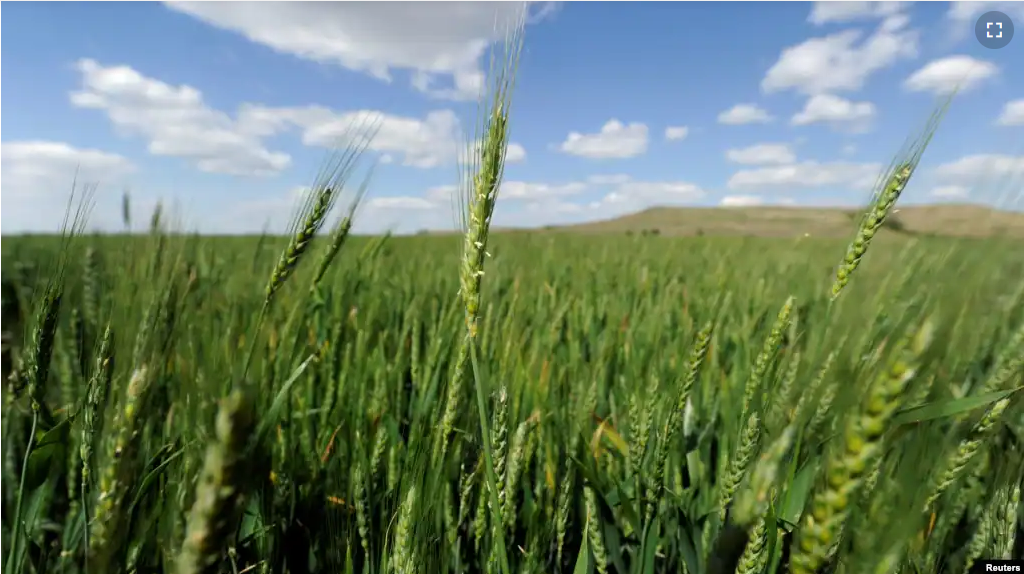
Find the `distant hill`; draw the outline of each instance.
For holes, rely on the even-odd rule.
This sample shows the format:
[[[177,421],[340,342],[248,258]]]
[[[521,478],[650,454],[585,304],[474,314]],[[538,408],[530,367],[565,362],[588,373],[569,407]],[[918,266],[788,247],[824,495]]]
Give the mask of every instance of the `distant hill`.
[[[534,233],[557,232],[608,234],[639,234],[652,232],[667,236],[724,236],[795,237],[807,234],[814,237],[849,238],[864,210],[837,208],[763,206],[759,207],[657,207],[611,219],[574,224],[546,226],[542,228],[492,228],[495,233]],[[909,236],[990,237],[1024,238],[1024,212],[999,210],[977,205],[944,204],[940,205],[922,205],[899,208],[885,223],[885,230]],[[461,234],[454,230],[420,230],[417,235],[446,236]],[[230,237],[255,239],[259,235],[225,235]],[[56,238],[56,233],[28,234]],[[10,234],[3,238],[16,237],[23,234]]]
[[[655,230],[657,234],[675,236],[720,235],[778,237],[809,235],[819,237],[848,237],[863,211],[837,208],[774,207],[654,208],[608,220],[544,228],[549,231],[569,231],[587,233],[639,233]],[[945,236],[978,237],[999,236],[1024,238],[1024,213],[998,210],[976,205],[953,205],[946,204],[904,207],[897,210],[886,223],[886,228],[891,231],[919,236]]]

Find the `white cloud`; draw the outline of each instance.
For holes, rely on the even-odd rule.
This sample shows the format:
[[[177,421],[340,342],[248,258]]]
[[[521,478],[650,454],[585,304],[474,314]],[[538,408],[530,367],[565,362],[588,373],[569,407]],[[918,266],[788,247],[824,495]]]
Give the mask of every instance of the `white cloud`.
[[[905,82],[905,87],[912,91],[929,91],[939,94],[948,94],[954,92],[958,87],[962,90],[972,89],[987,79],[991,78],[998,74],[999,68],[993,63],[963,55],[955,55],[932,61],[912,74]]]
[[[656,182],[652,181],[629,181],[623,183],[613,192],[623,196],[655,203],[662,202],[668,203],[687,202],[697,199],[705,195],[705,191],[695,184],[683,181]]]
[[[76,181],[79,185],[106,184],[119,181],[135,169],[130,161],[123,156],[94,149],[79,149],[62,142],[40,141],[17,141],[0,144],[3,177],[2,186],[7,199],[38,197],[56,192],[69,192]]]
[[[435,186],[428,189],[425,195],[427,199],[433,202],[451,202],[459,192],[459,185],[447,184],[445,185]]]
[[[922,177],[930,184],[932,196],[956,199],[969,197],[974,201],[984,201],[994,206],[1016,208],[1020,207],[1024,198],[1020,191],[1024,182],[1024,155],[973,154],[939,165]]]
[[[831,92],[860,90],[872,74],[893,64],[899,60],[917,57],[918,32],[906,29],[909,20],[903,15],[888,16],[873,34],[862,40],[863,34],[857,30],[846,30],[823,37],[813,38],[783,50],[778,60],[767,72],[761,84],[762,90],[768,93],[793,90],[810,95]]]
[[[421,197],[403,196],[393,196],[391,197],[379,197],[370,199],[368,205],[373,208],[380,209],[419,210],[428,209],[436,208],[436,204]]]
[[[646,206],[655,204],[674,203],[686,203],[702,197],[707,193],[699,186],[687,181],[653,181],[635,180],[625,174],[616,174],[612,175],[595,175],[588,178],[589,184],[597,186],[612,186],[613,190],[601,201],[614,203],[626,201],[639,202]]]
[[[984,13],[990,11],[1001,11],[1016,19],[1024,19],[1024,4],[1018,1],[1007,2],[991,1],[955,1],[950,3],[950,7],[946,14],[948,18],[961,24],[971,23],[970,28],[973,32],[973,22]]]
[[[366,206],[356,216],[353,226],[354,233],[381,233],[387,231],[398,233],[411,233],[422,230],[451,230],[456,228],[457,217],[449,203],[437,204],[418,197],[399,196],[397,197],[381,197],[378,202],[368,201]]]
[[[399,233],[409,233],[421,230],[451,230],[456,228],[459,217],[456,198],[461,188],[453,183],[429,188],[422,196],[381,196],[368,198],[359,211],[353,229],[358,233],[378,233],[389,230]],[[504,181],[499,192],[500,205],[496,211],[498,226],[510,221],[508,215],[520,213],[529,205],[540,204],[547,206],[540,217],[535,214],[527,220],[519,221],[512,218],[514,225],[532,225],[550,222],[553,213],[549,207],[557,203],[571,204],[567,199],[587,190],[587,185],[580,182],[556,184],[538,182]],[[299,194],[305,189],[299,188],[285,197],[241,202],[231,207],[231,214],[248,222],[248,231],[252,232],[252,222],[274,221],[276,230],[283,231],[284,214],[290,214]]]
[[[562,197],[575,195],[581,193],[587,189],[587,184],[582,182],[572,182],[561,184],[554,184],[537,182],[514,181],[503,181],[500,186],[498,194],[499,201],[504,200],[532,200],[540,198]],[[448,203],[459,191],[459,186],[455,185],[434,186],[426,191],[426,198],[430,201],[436,203]]]
[[[526,159],[526,150],[522,145],[514,142],[509,142],[506,149],[505,164],[511,164],[520,163]],[[482,149],[482,142],[478,140],[473,142],[472,148],[475,154],[479,154]]]
[[[703,189],[693,183],[682,181],[635,181],[625,175],[592,176],[585,182],[554,183],[513,181],[505,181],[499,194],[500,205],[495,213],[494,225],[500,227],[535,227],[610,218],[658,205],[691,205],[706,194]],[[357,229],[378,231],[390,228],[405,232],[421,229],[452,229],[454,222],[452,196],[459,191],[457,185],[443,185],[430,188],[423,197],[387,198],[367,206],[356,220]],[[603,195],[595,197],[595,191],[604,191]]]
[[[845,144],[841,150],[844,155],[854,155],[857,151],[857,146],[854,144]]]
[[[551,183],[518,181],[506,181],[502,183],[498,196],[499,200],[518,201],[530,201],[536,204],[557,199],[564,202],[566,198],[578,196],[591,189],[590,185],[611,186],[612,190],[606,196],[607,201],[669,202],[689,201],[704,196],[704,191],[697,185],[682,181],[636,181],[624,175],[615,176],[593,176],[586,182]],[[429,189],[426,196],[430,202],[437,204],[448,202],[458,188],[452,184]]]
[[[796,158],[794,153],[788,144],[780,143],[763,143],[740,149],[731,149],[726,151],[726,158],[731,162],[750,165],[769,164],[786,164],[794,162]]]
[[[581,213],[585,211],[588,206],[582,204],[554,199],[555,200],[537,201],[531,202],[525,205],[526,210],[536,217],[536,214],[541,213],[549,215],[553,214],[560,215]],[[593,208],[597,206],[589,206]]]
[[[1019,99],[1008,102],[1004,107],[996,123],[1003,126],[1013,126],[1024,125],[1024,99]]]
[[[477,98],[485,82],[480,60],[494,41],[504,37],[506,27],[517,19],[524,5],[518,3],[450,3],[432,4],[406,3],[396,10],[396,5],[366,2],[361,3],[279,2],[273,3],[229,2],[167,2],[170,8],[188,14],[214,26],[240,33],[251,41],[265,45],[277,51],[317,62],[334,64],[390,82],[396,70],[408,71],[409,81],[415,89],[437,97],[463,100]],[[540,19],[551,7],[542,3],[539,14],[535,9],[533,20]]]
[[[791,198],[787,197],[776,197],[768,198],[758,195],[730,195],[720,198],[719,205],[723,207],[751,207],[772,205],[775,206],[790,206],[795,205],[795,201]]]
[[[973,43],[975,22],[983,14],[990,11],[999,11],[1005,13],[1015,22],[1019,22],[1024,19],[1024,2],[1016,1],[954,1],[949,3],[949,8],[946,13],[945,33],[952,42],[961,42],[970,37]]]
[[[553,183],[509,181],[504,184],[499,196],[508,200],[495,213],[495,225],[533,227],[614,217],[658,205],[689,205],[707,194],[696,184],[683,181],[636,181],[623,174],[589,176],[586,182]],[[451,194],[457,190],[456,186],[447,185],[429,189],[426,195],[436,206],[449,205]],[[604,195],[594,199],[593,191],[604,190]]]
[[[526,150],[522,145],[514,142],[510,142],[507,147],[505,160],[506,164],[518,163],[524,161],[526,157]]]
[[[370,110],[340,112],[322,106],[286,107],[275,108],[249,104],[240,107],[239,122],[247,132],[268,136],[279,133],[293,127],[299,128],[303,144],[334,149],[345,144],[345,140],[367,131],[361,126],[372,126],[375,130],[369,149],[384,154],[392,161],[400,157],[402,165],[419,168],[431,168],[455,162],[463,145],[459,120],[452,110],[437,110],[428,112],[424,118],[401,116]],[[515,163],[525,160],[526,152],[522,145],[512,142],[508,146],[506,163]]]
[[[969,191],[966,187],[958,185],[946,185],[944,186],[940,186],[933,188],[930,192],[930,196],[941,198],[963,198],[969,196]]]
[[[957,160],[938,166],[935,170],[935,174],[945,182],[969,184],[973,182],[997,180],[1004,177],[1024,176],[1024,156],[1013,156],[994,154],[978,154],[963,157]]]
[[[569,202],[557,197],[553,200],[537,201],[527,206],[533,213],[546,213],[545,223],[559,222],[559,216],[572,216],[571,220],[582,221],[609,218],[655,206],[680,205],[689,205],[705,195],[705,191],[693,183],[682,181],[636,181],[630,180],[619,184],[599,199],[586,202]],[[538,225],[537,216],[533,215],[530,224]]]
[[[344,144],[346,139],[352,136],[356,127],[374,125],[376,131],[370,147],[374,151],[400,156],[403,165],[421,168],[429,168],[454,161],[458,154],[458,119],[451,110],[429,111],[424,119],[386,114],[377,111],[365,110],[338,112],[322,106],[275,108],[253,105],[243,105],[240,111],[240,121],[251,130],[264,135],[274,134],[292,127],[299,127],[304,145],[336,148]]]
[[[610,119],[601,129],[599,133],[587,134],[576,132],[570,132],[566,139],[560,146],[561,151],[573,155],[597,159],[620,159],[638,156],[646,152],[648,143],[648,127],[642,123],[636,123],[624,124],[616,119]]]
[[[557,184],[535,183],[520,181],[506,181],[501,184],[498,196],[499,200],[524,200],[540,198],[561,197],[579,194],[587,188],[586,184],[579,182],[572,182],[565,184]]]
[[[531,220],[526,223],[537,224],[537,213],[546,213],[545,223],[572,221],[588,221],[611,218],[638,211],[655,206],[690,205],[706,195],[705,191],[693,183],[682,181],[634,181],[630,180],[620,184],[598,199],[585,202],[568,202],[558,198],[553,201],[539,201],[530,206],[533,212]]]
[[[774,118],[765,110],[754,104],[737,104],[731,108],[720,113],[717,118],[718,123],[729,125],[740,125],[756,123],[766,123],[771,122]]]
[[[764,205],[765,201],[763,197],[752,195],[732,195],[723,197],[720,201],[720,206],[731,207],[747,207]]]
[[[880,164],[874,163],[831,162],[821,163],[812,161],[805,161],[800,163],[737,171],[727,180],[727,187],[731,189],[796,188],[831,187],[849,189],[868,189],[873,186],[881,168]]]
[[[880,2],[858,1],[829,1],[823,2],[815,2],[808,20],[812,23],[819,25],[827,23],[842,23],[866,19],[887,17],[898,13],[906,7],[906,2],[884,1]]]
[[[665,131],[665,139],[671,141],[677,141],[685,139],[688,135],[690,129],[686,126],[668,126]]]
[[[82,88],[70,95],[71,103],[78,107],[103,110],[117,129],[126,134],[141,136],[147,140],[149,152],[155,155],[185,158],[192,161],[200,171],[241,175],[267,175],[277,173],[290,165],[291,159],[287,154],[268,150],[261,142],[258,134],[246,132],[237,120],[206,105],[199,90],[187,85],[173,86],[145,76],[128,66],[104,66],[91,59],[82,59],[76,65],[82,76]]]
[[[866,130],[871,120],[876,116],[876,108],[872,102],[855,102],[830,94],[816,94],[808,99],[803,109],[791,118],[791,124],[796,125],[806,125],[816,123],[825,123],[837,129],[843,129],[856,132]]]
[[[597,174],[588,177],[588,182],[594,185],[616,185],[631,181],[631,176],[624,174]]]
[[[120,155],[93,149],[76,148],[66,143],[47,141],[14,141],[0,143],[0,170],[3,174],[2,183],[3,205],[2,227],[7,233],[31,230],[58,231],[74,184],[80,187],[96,185],[101,192],[126,182],[125,177],[134,171],[134,167],[128,159]]]

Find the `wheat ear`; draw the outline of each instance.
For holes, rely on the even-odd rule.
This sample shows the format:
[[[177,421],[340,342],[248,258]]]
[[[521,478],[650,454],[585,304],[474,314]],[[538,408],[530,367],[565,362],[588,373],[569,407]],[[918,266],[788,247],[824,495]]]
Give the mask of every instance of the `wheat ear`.
[[[790,319],[795,301],[794,297],[789,297],[782,306],[760,351],[755,359],[755,363],[744,389],[742,410],[743,416],[740,420],[745,420],[750,413],[754,401],[761,392],[765,375],[780,346],[784,334],[790,323]]]
[[[112,423],[113,438],[106,456],[104,469],[100,477],[99,490],[94,515],[90,527],[87,561],[90,567],[99,572],[108,572],[116,570],[116,558],[122,549],[127,522],[124,510],[125,503],[137,475],[137,457],[144,418],[142,414],[145,399],[151,386],[150,375],[146,367],[142,366],[134,371],[127,386],[123,402]]]
[[[250,480],[249,462],[245,448],[255,427],[255,413],[252,400],[241,391],[235,391],[221,402],[215,426],[215,442],[209,446],[196,490],[195,501],[190,511],[185,539],[177,562],[177,574],[214,574],[220,571],[220,563],[242,512]]]
[[[525,12],[507,34],[505,47],[490,89],[490,102],[481,102],[478,132],[483,136],[479,143],[471,142],[466,150],[467,156],[460,164],[462,171],[460,190],[454,197],[457,203],[456,210],[464,237],[459,272],[460,289],[459,293],[465,312],[466,335],[461,341],[455,365],[449,383],[435,453],[444,457],[459,412],[464,383],[469,374],[470,350],[478,335],[481,297],[480,292],[491,222],[501,184],[508,145],[511,100],[522,44],[522,34],[525,23]]]
[[[920,138],[909,145],[904,155],[905,159],[896,162],[882,179],[884,183],[874,197],[871,205],[861,221],[854,239],[848,246],[844,257],[836,271],[835,279],[831,288],[831,299],[835,301],[849,282],[852,275],[859,266],[874,236],[880,229],[891,212],[912,176],[946,111],[951,100],[952,95],[930,117]]]
[[[761,431],[761,422],[759,416],[755,413],[751,413],[748,418],[742,433],[738,447],[730,458],[726,473],[719,487],[719,496],[718,507],[720,519],[725,520],[728,506],[747,472],[749,466],[757,452]]]
[[[924,512],[928,512],[937,499],[957,480],[963,475],[968,465],[981,448],[1010,403],[1010,398],[1005,398],[992,404],[979,421],[971,430],[966,438],[959,443],[957,449],[947,461],[941,472],[936,476],[930,493],[924,504]]]
[[[796,538],[790,561],[790,573],[795,574],[812,574],[828,560],[850,511],[852,496],[862,483],[882,445],[882,437],[888,422],[899,406],[900,395],[918,371],[917,361],[931,343],[933,330],[930,322],[926,321],[910,340],[901,342],[896,348],[893,360],[882,374],[874,379],[860,408],[848,418],[840,447],[826,458],[824,487],[815,491]]]

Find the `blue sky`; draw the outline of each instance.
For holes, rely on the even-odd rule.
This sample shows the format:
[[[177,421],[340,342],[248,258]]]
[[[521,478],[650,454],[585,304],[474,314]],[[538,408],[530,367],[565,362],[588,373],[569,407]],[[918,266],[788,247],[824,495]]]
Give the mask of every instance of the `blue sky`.
[[[500,225],[542,225],[612,217],[656,205],[856,205],[865,201],[879,173],[949,89],[962,88],[905,196],[905,202],[959,201],[1017,208],[1020,197],[1007,196],[1024,178],[1024,36],[999,51],[986,49],[974,38],[975,20],[988,9],[1001,9],[1024,26],[1024,3],[766,2],[585,3],[531,3],[514,103],[509,161],[494,221]],[[121,192],[130,188],[138,222],[161,197],[179,213],[185,226],[211,232],[256,232],[265,227],[284,229],[302,187],[309,185],[354,118],[375,117],[381,123],[366,161],[379,160],[356,226],[363,231],[449,228],[453,220],[450,193],[458,178],[456,158],[473,130],[477,99],[492,48],[521,3],[314,3],[292,2],[10,3],[2,28],[3,131],[2,136],[2,230],[57,230],[73,179],[97,185],[92,226],[117,230]]]

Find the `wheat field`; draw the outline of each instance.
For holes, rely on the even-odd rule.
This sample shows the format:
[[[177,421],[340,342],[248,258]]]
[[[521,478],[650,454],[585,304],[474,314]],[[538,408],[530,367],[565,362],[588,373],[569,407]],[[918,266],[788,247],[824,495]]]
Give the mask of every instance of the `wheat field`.
[[[519,37],[514,34],[480,113],[481,146],[468,158],[458,204],[461,236],[350,237],[364,189],[342,178],[361,148],[350,149],[313,185],[287,237],[212,237],[177,233],[157,208],[144,232],[129,235],[89,235],[74,201],[62,236],[3,238],[3,567],[5,573],[551,573],[965,573],[981,560],[1024,556],[1021,495],[1024,458],[1024,252],[1010,240],[888,237],[883,227],[936,127],[931,124],[884,175],[862,220],[850,223],[849,240],[490,233],[513,113],[510,106]]]

